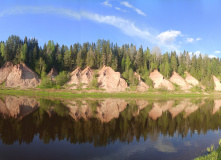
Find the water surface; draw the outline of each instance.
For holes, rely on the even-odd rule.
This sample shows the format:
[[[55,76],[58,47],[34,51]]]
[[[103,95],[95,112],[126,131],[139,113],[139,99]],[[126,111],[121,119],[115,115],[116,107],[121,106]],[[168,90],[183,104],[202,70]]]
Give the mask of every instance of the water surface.
[[[221,100],[217,99],[194,99],[154,100],[134,99],[130,100],[126,99],[105,99],[95,100],[87,99],[83,100],[79,99],[58,100],[54,99],[45,99],[26,97],[8,96],[2,95],[0,101],[0,159],[117,159],[192,159],[198,155],[202,155],[206,153],[205,149],[212,144],[218,145],[218,141],[221,137],[220,129],[221,123],[221,113],[220,109],[221,104]]]

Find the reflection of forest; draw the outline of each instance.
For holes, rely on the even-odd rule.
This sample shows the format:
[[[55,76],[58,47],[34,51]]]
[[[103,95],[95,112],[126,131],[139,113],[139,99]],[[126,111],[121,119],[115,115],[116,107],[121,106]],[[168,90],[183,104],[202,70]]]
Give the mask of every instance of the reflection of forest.
[[[218,129],[221,125],[221,112],[219,109],[221,105],[221,100],[205,99],[171,100],[170,101],[160,100],[155,101],[139,100],[110,99],[100,100],[86,100],[82,101],[74,100],[50,100],[44,99],[36,100],[32,98],[22,97],[7,96],[0,99],[0,110],[1,114],[0,123],[0,133],[3,143],[8,144],[13,144],[16,140],[20,143],[30,143],[36,134],[46,143],[57,139],[61,140],[66,139],[72,143],[92,143],[96,146],[101,146],[106,145],[117,140],[124,142],[131,142],[135,136],[138,141],[142,137],[154,140],[158,137],[158,134],[173,136],[175,133],[185,137],[190,130],[192,134],[196,131],[205,133],[210,129]]]

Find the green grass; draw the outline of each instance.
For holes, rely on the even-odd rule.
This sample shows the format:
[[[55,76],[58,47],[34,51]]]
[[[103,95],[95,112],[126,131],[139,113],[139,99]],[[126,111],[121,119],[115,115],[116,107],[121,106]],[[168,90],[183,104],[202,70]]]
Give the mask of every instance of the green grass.
[[[66,98],[142,98],[146,99],[161,98],[161,99],[166,98],[164,99],[173,98],[190,98],[203,97],[207,97],[212,96],[212,94],[208,95],[206,95],[199,93],[192,93],[176,92],[168,91],[166,92],[162,91],[157,91],[137,92],[128,91],[117,93],[108,93],[101,90],[93,90],[93,92],[88,94],[88,90],[86,90],[76,91],[78,90],[70,91],[62,89],[31,89],[27,90],[17,89],[12,89],[0,88],[0,94],[9,95],[21,95],[34,96],[47,97]]]
[[[221,138],[219,141],[219,146],[215,151],[215,149],[214,145],[211,145],[211,147],[207,147],[207,150],[209,154],[195,158],[194,160],[220,160],[221,158]]]

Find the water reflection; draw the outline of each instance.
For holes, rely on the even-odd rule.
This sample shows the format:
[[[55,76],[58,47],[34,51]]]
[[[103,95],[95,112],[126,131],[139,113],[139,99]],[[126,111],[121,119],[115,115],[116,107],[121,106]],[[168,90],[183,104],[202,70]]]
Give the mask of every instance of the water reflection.
[[[133,100],[115,99],[93,100],[61,100],[37,99],[25,97],[3,96],[0,100],[0,111],[1,115],[0,122],[0,131],[1,139],[4,144],[12,144],[17,141],[20,143],[31,143],[34,136],[38,134],[40,139],[46,144],[57,139],[62,140],[66,139],[72,143],[92,143],[96,146],[105,146],[115,141],[128,142],[132,142],[134,137],[139,141],[142,137],[144,141],[148,138],[152,141],[157,143],[154,148],[162,152],[174,152],[177,150],[168,142],[158,140],[160,134],[166,136],[172,137],[175,135],[186,137],[189,131],[193,134],[197,131],[199,133],[205,133],[210,129],[215,130],[221,126],[221,121],[220,117],[221,113],[219,109],[221,105],[221,100],[205,99],[199,99],[171,100],[167,101],[163,100],[150,101],[146,100]],[[189,146],[189,143],[184,144]]]

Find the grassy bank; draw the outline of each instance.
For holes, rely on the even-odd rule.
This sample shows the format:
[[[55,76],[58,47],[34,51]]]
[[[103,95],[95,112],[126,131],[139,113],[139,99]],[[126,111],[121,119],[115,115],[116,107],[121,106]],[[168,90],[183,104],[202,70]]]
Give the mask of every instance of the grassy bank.
[[[129,91],[117,93],[108,93],[103,90],[76,90],[72,91],[63,89],[28,89],[26,90],[18,89],[0,88],[0,94],[11,95],[19,95],[34,96],[47,97],[68,98],[88,98],[86,97],[95,98],[142,98],[147,99],[166,98],[164,99],[173,98],[189,98],[206,97],[210,97],[215,95],[212,93],[205,95],[204,93],[200,93],[196,92],[197,93],[188,92],[190,93],[170,91],[172,92],[166,91],[157,91],[137,92],[133,92]]]
[[[211,147],[208,147],[207,150],[209,154],[195,158],[194,160],[221,160],[221,138],[219,141],[219,146],[215,151],[214,145],[211,145]]]

